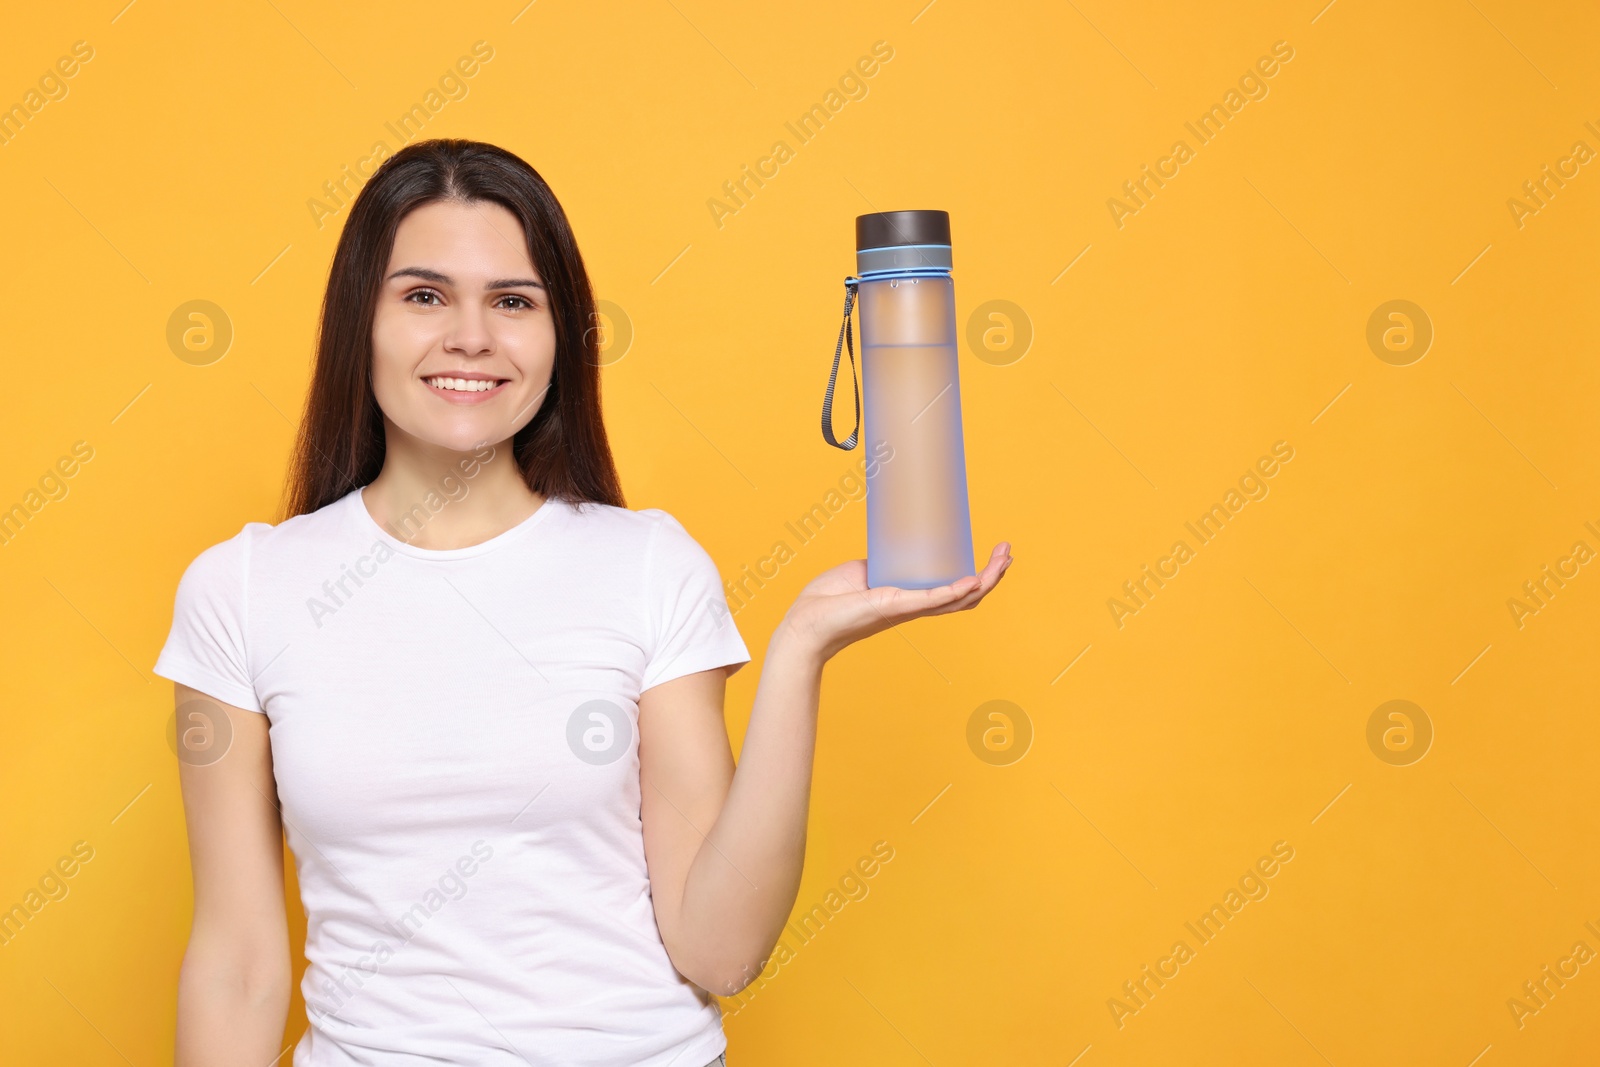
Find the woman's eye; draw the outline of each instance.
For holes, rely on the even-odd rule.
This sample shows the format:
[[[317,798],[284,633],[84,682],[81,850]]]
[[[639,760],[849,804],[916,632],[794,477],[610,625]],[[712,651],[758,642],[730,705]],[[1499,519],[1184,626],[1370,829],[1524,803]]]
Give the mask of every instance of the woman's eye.
[[[511,300],[520,302],[520,306],[516,307],[517,310],[528,309],[533,309],[535,305],[525,297],[514,294],[508,294],[500,299],[505,300]]]
[[[422,297],[438,299],[438,294],[429,290],[418,290],[406,295],[405,300],[409,302],[415,301],[415,298]]]

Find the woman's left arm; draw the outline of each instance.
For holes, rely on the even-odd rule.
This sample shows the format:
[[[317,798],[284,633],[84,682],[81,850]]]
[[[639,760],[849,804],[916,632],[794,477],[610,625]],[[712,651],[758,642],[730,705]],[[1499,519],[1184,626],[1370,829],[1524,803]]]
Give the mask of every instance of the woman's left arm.
[[[658,929],[676,970],[699,986],[724,997],[734,995],[758,975],[797,898],[803,864],[822,671],[826,661],[847,645],[908,619],[972,608],[994,587],[1010,562],[1009,545],[1001,542],[981,573],[935,589],[866,588],[865,560],[852,560],[817,577],[804,588],[769,640],[737,769],[722,714],[728,669],[717,668],[672,679],[642,692],[639,701],[641,808],[645,850]]]

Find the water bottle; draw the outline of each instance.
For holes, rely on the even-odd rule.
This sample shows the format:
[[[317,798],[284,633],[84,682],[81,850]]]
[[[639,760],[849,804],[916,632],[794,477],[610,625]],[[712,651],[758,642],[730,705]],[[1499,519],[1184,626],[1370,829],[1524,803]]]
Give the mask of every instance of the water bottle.
[[[848,451],[857,445],[864,397],[867,463],[867,587],[934,588],[975,573],[962,431],[949,214],[941,210],[908,210],[868,214],[856,218],[857,275],[847,277],[844,317],[823,404],[822,431],[826,443]],[[833,394],[842,348],[850,351],[857,426],[843,442],[836,440],[832,428]],[[851,306],[858,305],[861,324],[861,387],[856,390]]]

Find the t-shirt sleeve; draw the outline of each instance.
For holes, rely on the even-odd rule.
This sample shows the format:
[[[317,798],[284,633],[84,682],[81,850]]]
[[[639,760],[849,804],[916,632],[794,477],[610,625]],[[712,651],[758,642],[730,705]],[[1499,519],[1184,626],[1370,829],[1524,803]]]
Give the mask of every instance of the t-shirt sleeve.
[[[157,675],[191,687],[228,704],[251,711],[262,712],[249,672],[246,643],[247,578],[252,524],[247,524],[240,533],[203,551],[185,570],[177,589],[171,630],[153,670]]]
[[[708,553],[669,512],[650,509],[659,515],[646,554],[645,582],[650,648],[641,683],[641,691],[678,677],[719,666],[734,665],[735,672],[751,658],[729,610],[718,569]]]

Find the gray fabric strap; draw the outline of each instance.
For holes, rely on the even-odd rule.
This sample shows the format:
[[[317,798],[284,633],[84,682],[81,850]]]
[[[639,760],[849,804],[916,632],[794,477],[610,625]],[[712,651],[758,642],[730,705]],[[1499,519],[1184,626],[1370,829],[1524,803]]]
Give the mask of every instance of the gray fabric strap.
[[[849,276],[844,280],[847,291],[844,305],[843,320],[823,403],[821,425],[823,438],[829,445],[845,450],[852,450],[857,445],[861,422],[860,392],[856,380],[856,368],[853,349],[852,312],[860,279],[854,276]],[[843,442],[836,440],[832,428],[832,415],[833,397],[842,351],[849,350],[851,362],[852,385],[855,401],[855,428]]]

